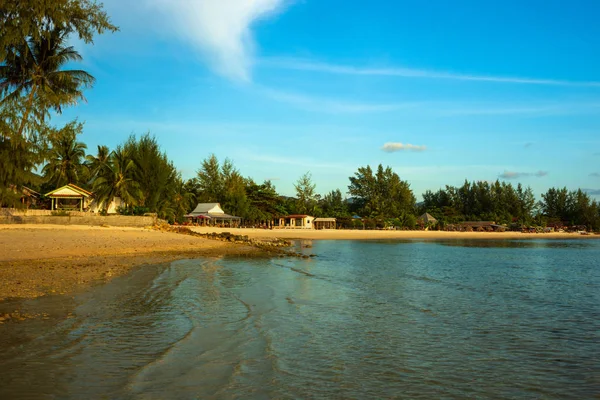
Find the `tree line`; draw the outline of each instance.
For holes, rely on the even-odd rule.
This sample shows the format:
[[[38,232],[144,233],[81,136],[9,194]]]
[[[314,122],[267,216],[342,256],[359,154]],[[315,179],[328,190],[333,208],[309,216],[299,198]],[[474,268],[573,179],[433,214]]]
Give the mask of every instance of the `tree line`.
[[[122,214],[153,212],[171,221],[181,221],[197,202],[219,202],[227,212],[241,217],[250,223],[264,223],[288,214],[308,214],[318,217],[336,217],[339,225],[346,227],[389,227],[415,228],[419,215],[427,211],[443,226],[463,221],[486,220],[506,224],[539,225],[558,223],[581,225],[600,231],[600,210],[597,201],[581,190],[570,191],[565,188],[550,188],[537,199],[531,188],[498,181],[492,183],[467,181],[460,187],[449,186],[434,192],[429,190],[422,194],[423,201],[418,204],[409,184],[389,167],[358,167],[345,190],[337,189],[323,195],[318,193],[310,172],[304,173],[294,184],[295,196],[280,196],[271,181],[257,182],[241,173],[229,159],[220,162],[213,154],[200,163],[196,176],[185,181],[152,135],[131,136],[113,149],[101,145],[90,154],[85,144],[78,140],[84,125],[76,120],[61,126],[52,125],[52,116],[84,100],[84,90],[93,86],[96,79],[84,70],[69,68],[83,57],[69,44],[68,39],[74,36],[89,44],[97,34],[119,31],[99,4],[92,0],[20,0],[0,2],[0,206],[18,206],[23,187],[28,186],[44,193],[67,183],[73,183],[92,191],[105,209],[116,196],[123,200]]]

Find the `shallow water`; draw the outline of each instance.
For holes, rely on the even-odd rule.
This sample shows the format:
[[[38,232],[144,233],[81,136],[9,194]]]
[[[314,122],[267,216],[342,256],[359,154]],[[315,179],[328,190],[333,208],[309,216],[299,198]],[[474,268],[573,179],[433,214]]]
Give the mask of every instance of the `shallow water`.
[[[28,302],[27,307],[73,311],[73,318],[0,325],[2,356],[0,360],[0,398],[113,398],[117,399],[214,398],[517,398],[572,399],[597,398],[600,385],[600,241],[539,241],[362,242],[358,241],[298,242],[301,251],[319,255],[315,259],[230,260],[183,260],[164,266],[147,267],[73,298],[47,298]]]

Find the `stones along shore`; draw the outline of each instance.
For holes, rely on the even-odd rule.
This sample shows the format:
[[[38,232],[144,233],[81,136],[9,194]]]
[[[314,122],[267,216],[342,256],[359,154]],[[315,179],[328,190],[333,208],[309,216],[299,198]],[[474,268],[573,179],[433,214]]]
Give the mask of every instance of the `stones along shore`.
[[[304,254],[297,252],[291,250],[292,241],[280,238],[264,238],[260,239],[250,238],[246,235],[238,235],[227,232],[221,232],[201,233],[195,232],[184,226],[165,225],[154,225],[155,230],[165,231],[188,235],[207,239],[220,241],[251,246],[259,249],[269,254],[281,257],[288,257],[309,258],[317,256],[313,254]]]

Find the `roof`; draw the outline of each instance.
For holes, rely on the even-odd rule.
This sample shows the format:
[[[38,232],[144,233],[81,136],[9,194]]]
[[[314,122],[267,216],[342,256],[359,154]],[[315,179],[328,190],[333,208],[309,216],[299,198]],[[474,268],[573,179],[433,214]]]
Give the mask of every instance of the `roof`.
[[[32,189],[25,186],[23,186],[22,189],[24,195],[27,195],[35,197],[39,197],[40,195],[41,194],[33,190]]]
[[[73,184],[70,183],[66,185],[47,193],[46,196],[53,197],[71,197],[75,196],[90,197],[94,194]]]
[[[190,214],[206,213],[223,214],[224,214],[224,212],[221,208],[219,203],[198,203],[195,209]]]
[[[197,213],[193,212],[184,216],[187,218],[212,219],[241,219],[241,217],[233,216],[223,213]]]
[[[437,222],[437,219],[436,219],[428,213],[425,213],[418,218],[427,222]]]
[[[336,218],[315,218],[314,222],[336,222]]]
[[[293,214],[291,215],[286,216],[283,218],[303,218],[310,217],[309,215],[303,214]]]

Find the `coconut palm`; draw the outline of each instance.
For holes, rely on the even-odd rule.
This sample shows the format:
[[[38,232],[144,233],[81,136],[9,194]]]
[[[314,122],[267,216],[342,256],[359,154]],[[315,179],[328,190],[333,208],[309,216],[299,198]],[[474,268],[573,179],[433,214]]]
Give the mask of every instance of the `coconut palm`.
[[[89,170],[90,180],[93,180],[100,175],[105,168],[107,168],[107,164],[109,161],[110,152],[108,147],[104,145],[97,145],[97,155],[95,156],[90,154],[86,156],[86,164]]]
[[[77,135],[82,129],[82,124],[73,121],[60,130],[55,132],[50,139],[51,147],[47,157],[48,162],[42,170],[45,180],[51,183],[58,187],[70,183],[79,184],[81,178],[85,168],[82,163],[84,159],[87,146],[83,143],[77,141]]]
[[[174,213],[174,219],[180,221],[182,220],[184,215],[188,213],[191,209],[193,205],[194,199],[194,195],[186,189],[185,183],[182,179],[180,174],[176,174],[178,175],[172,185],[171,202]]]
[[[126,206],[136,205],[140,196],[140,191],[139,184],[132,178],[135,168],[135,164],[129,152],[121,146],[118,146],[116,150],[111,153],[106,164],[106,167],[101,169],[100,173],[94,182],[93,189],[100,204],[102,204],[106,210],[115,197],[119,197]]]
[[[0,67],[0,105],[7,103],[20,104],[21,114],[19,127],[16,133],[16,137],[22,137],[24,133],[31,113],[33,112],[38,120],[43,120],[50,108],[60,113],[63,106],[76,104],[80,100],[84,99],[82,89],[91,86],[94,82],[94,78],[88,73],[82,70],[65,70],[61,69],[68,63],[82,60],[81,55],[71,46],[65,45],[69,34],[66,30],[57,27],[51,31],[47,31],[36,40],[30,38],[17,45],[9,47],[4,61]]]

